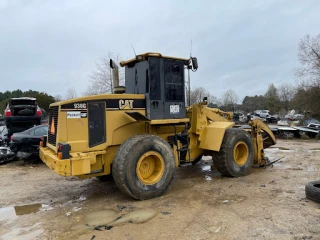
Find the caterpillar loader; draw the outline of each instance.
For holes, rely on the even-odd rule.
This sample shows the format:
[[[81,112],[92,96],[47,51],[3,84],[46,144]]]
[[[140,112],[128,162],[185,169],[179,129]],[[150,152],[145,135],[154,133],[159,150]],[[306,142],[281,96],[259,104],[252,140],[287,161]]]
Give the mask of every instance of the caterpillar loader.
[[[119,86],[118,65],[110,59],[110,66],[113,71],[113,93],[82,97],[51,104],[49,110],[49,126],[48,133],[40,144],[40,157],[47,166],[61,176],[76,176],[80,178],[88,178],[92,177],[105,178],[112,177],[116,184],[122,192],[135,199],[141,200],[153,198],[163,195],[169,188],[174,178],[175,168],[184,164],[196,163],[205,155],[212,155],[214,167],[222,174],[231,177],[239,177],[247,175],[252,166],[265,166],[267,159],[264,153],[264,149],[276,143],[275,137],[271,131],[262,121],[252,120],[248,129],[240,129],[232,120],[232,113],[221,111],[220,109],[207,107],[207,100],[186,107],[185,80],[185,69],[195,71],[199,68],[197,58],[193,57],[187,59],[164,56],[159,53],[148,52],[137,56],[130,60],[120,62],[120,66],[125,68],[125,86]]]

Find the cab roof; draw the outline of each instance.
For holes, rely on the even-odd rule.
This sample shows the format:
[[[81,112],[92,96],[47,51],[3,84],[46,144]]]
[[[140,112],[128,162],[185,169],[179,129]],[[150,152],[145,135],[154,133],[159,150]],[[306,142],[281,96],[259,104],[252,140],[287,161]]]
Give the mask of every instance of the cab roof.
[[[142,61],[147,59],[149,57],[155,57],[171,59],[176,60],[180,60],[185,61],[185,64],[187,64],[189,60],[189,59],[173,57],[171,56],[164,56],[160,53],[152,52],[145,52],[147,53],[136,55],[136,57],[135,58],[125,61],[121,61],[120,64],[121,67],[123,67],[129,64]]]

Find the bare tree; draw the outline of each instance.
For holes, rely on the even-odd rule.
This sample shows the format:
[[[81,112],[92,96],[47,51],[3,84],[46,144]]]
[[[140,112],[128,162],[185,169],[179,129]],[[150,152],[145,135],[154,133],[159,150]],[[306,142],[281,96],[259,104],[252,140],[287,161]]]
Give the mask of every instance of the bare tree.
[[[228,90],[224,93],[222,98],[222,102],[224,106],[232,105],[233,106],[238,103],[239,99],[238,95],[231,89]]]
[[[64,98],[60,95],[55,95],[54,97],[54,101],[57,102],[64,100],[62,99]]]
[[[216,103],[217,101],[216,97],[210,94],[211,93],[204,88],[202,87],[197,87],[195,88],[190,90],[190,105],[202,102],[204,97],[207,97],[208,103]],[[187,95],[187,104],[189,101],[188,102],[189,97],[187,93]]]
[[[76,98],[77,96],[76,90],[73,88],[69,88],[67,91],[66,96],[65,94],[65,98],[66,100]]]
[[[298,53],[298,58],[301,65],[301,67],[297,69],[295,73],[298,78],[302,79],[306,79],[305,85],[310,86],[310,85],[319,87],[320,85],[320,34],[319,34],[314,37],[309,37],[311,36],[307,35],[300,41]]]
[[[87,89],[84,94],[87,95],[94,95],[98,94],[111,93],[113,88],[112,70],[110,67],[110,59],[111,59],[117,63],[119,67],[119,78],[120,85],[124,85],[124,69],[119,66],[119,64],[122,59],[122,57],[118,54],[114,54],[116,53],[109,52],[108,54],[100,58],[95,64],[95,68],[90,75],[90,83]]]
[[[298,85],[297,90],[293,98],[292,102],[292,106],[296,109],[303,111],[310,111],[314,117],[320,118],[320,67],[320,34],[317,35],[311,38],[308,34],[300,41],[299,45],[298,54],[298,58],[300,63],[300,67],[294,72],[300,81]]]
[[[282,103],[285,110],[288,111],[289,107],[289,104],[293,97],[295,93],[295,90],[293,86],[289,84],[285,83],[282,83],[278,88],[278,94],[279,98]]]

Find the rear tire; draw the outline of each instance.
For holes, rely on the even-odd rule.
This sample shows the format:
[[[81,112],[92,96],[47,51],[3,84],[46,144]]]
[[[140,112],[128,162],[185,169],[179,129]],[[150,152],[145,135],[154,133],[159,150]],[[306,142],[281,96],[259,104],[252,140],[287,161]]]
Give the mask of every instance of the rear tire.
[[[252,139],[249,133],[243,130],[239,129],[226,129],[223,141],[219,152],[213,152],[212,157],[215,168],[222,174],[226,176],[233,177],[239,177],[247,175],[248,171],[252,167],[253,163],[254,153],[254,147]]]
[[[173,180],[175,171],[175,163],[173,151],[169,144],[158,136],[152,135],[138,135],[130,138],[123,143],[119,148],[113,161],[112,168],[113,177],[116,184],[120,190],[135,199],[143,200],[158,197],[162,195],[167,191]]]

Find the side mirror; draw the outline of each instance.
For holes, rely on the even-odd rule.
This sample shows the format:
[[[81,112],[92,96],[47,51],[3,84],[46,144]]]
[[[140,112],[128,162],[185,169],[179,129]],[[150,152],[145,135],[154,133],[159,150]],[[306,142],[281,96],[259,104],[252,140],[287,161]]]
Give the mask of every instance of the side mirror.
[[[204,97],[203,100],[204,105],[207,105],[208,103],[208,98],[206,97]]]
[[[192,63],[193,69],[197,70],[198,69],[198,65],[197,58],[196,57],[192,57],[191,61],[192,59]]]

